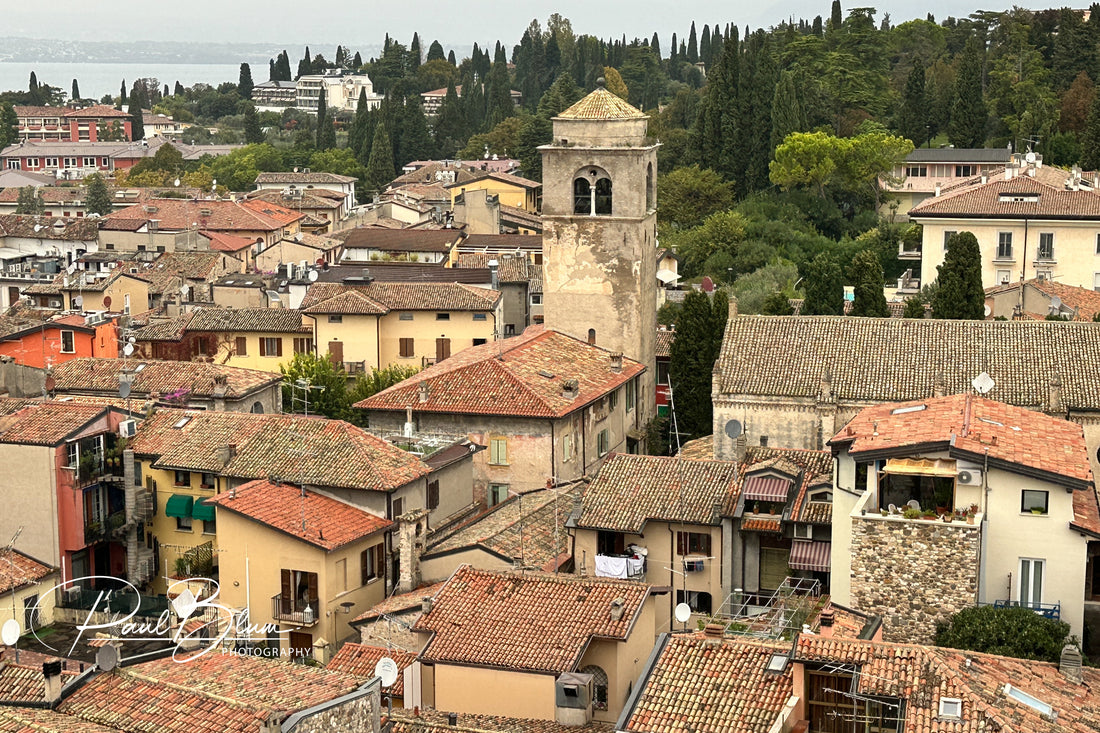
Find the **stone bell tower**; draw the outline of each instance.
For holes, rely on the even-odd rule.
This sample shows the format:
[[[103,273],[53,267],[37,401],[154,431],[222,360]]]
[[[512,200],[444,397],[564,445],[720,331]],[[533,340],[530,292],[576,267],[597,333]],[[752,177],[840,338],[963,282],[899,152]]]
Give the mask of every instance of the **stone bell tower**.
[[[656,176],[658,144],[647,140],[647,116],[601,86],[553,119],[553,142],[540,147],[543,160],[543,274],[545,326],[625,355],[647,366],[637,398],[643,423],[653,417],[656,335]]]

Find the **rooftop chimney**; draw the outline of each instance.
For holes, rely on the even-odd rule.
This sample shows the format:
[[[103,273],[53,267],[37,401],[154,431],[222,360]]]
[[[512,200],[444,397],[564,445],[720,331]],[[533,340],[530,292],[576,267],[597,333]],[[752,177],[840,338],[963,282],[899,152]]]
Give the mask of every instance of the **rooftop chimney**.
[[[611,602],[610,613],[610,617],[612,621],[619,621],[622,619],[624,612],[624,599],[620,598],[616,598]]]
[[[747,438],[743,430],[735,440],[735,460],[739,462],[744,461],[747,450]]]
[[[499,289],[499,283],[498,272],[499,264],[497,259],[490,259],[487,264],[490,271],[491,281],[491,289]]]
[[[937,182],[934,187],[934,196],[938,198],[941,194],[941,184]]]
[[[579,393],[579,382],[575,379],[562,380],[562,392],[563,396],[569,399],[575,399]]]
[[[709,623],[704,626],[703,632],[705,637],[712,639],[720,639],[724,636],[725,628],[722,624],[716,623]]]
[[[61,660],[51,660],[43,663],[42,667],[44,680],[44,702],[51,704],[58,702],[61,698],[62,682],[62,664]],[[1078,665],[1080,665],[1080,658],[1078,655]],[[1063,659],[1065,656],[1065,651],[1063,651]]]
[[[421,607],[422,615],[427,615],[431,613],[433,609],[434,602],[434,598],[430,596],[426,596],[422,598],[422,602]]]
[[[621,372],[623,365],[623,354],[620,352],[613,352],[610,354],[611,368],[612,372]]]
[[[418,386],[418,392],[419,402],[424,403],[428,401],[429,395],[429,386],[426,381],[421,381]]]
[[[1058,374],[1056,373],[1051,380],[1049,384],[1048,395],[1048,411],[1052,413],[1059,413],[1063,412],[1062,395],[1062,383]]]
[[[835,613],[831,605],[821,612],[819,619],[819,634],[824,637],[833,637],[833,628],[835,620]]]
[[[224,468],[236,455],[236,444],[228,444],[220,447],[218,450],[218,459]]]
[[[1082,682],[1082,655],[1079,649],[1071,644],[1067,643],[1062,649],[1059,664],[1059,671],[1069,680],[1078,684]]]
[[[933,388],[933,396],[937,398],[945,396],[945,387],[943,374],[942,371],[936,373]]]

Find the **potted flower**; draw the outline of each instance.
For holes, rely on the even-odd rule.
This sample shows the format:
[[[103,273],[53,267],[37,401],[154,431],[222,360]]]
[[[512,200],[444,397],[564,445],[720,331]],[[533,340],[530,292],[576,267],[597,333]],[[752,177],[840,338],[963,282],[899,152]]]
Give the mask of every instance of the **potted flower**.
[[[974,503],[970,505],[970,512],[973,516],[977,514],[979,510],[979,505],[976,503]]]
[[[1034,515],[1042,515],[1046,513],[1042,508],[1038,507],[1033,507],[1030,512]]]
[[[922,518],[929,521],[935,521],[938,517],[937,513],[931,509],[927,509],[922,512]]]
[[[967,524],[971,525],[975,525],[975,516],[976,512],[972,511],[968,511],[965,515]]]

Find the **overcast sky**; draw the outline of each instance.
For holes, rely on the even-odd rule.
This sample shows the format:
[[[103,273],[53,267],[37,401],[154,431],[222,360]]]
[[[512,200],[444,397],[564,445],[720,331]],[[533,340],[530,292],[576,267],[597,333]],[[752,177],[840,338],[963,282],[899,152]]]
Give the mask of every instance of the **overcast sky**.
[[[137,3],[132,0],[102,0],[64,5],[3,0],[4,17],[0,35],[89,40],[186,40],[275,42],[282,44],[315,43],[356,45],[380,42],[386,32],[406,44],[415,30],[424,38],[462,46],[499,39],[515,44],[526,26],[535,16],[542,22],[555,11],[571,19],[575,31],[602,36],[648,37],[656,30],[665,44],[673,31],[683,36],[693,18],[701,24],[736,22],[739,26],[768,27],[788,17],[828,16],[830,0],[759,0],[749,3],[720,0],[696,0],[690,3],[671,0],[563,0],[527,2],[520,0],[461,0],[451,3],[363,0],[327,0],[318,3],[299,0],[188,0],[182,3]],[[894,23],[934,13],[938,21],[950,15],[962,17],[979,8],[994,10],[1002,6],[978,6],[964,0],[894,0],[875,4],[881,14],[888,11]],[[1024,2],[1024,6],[1041,7],[1046,5]],[[857,7],[849,1],[843,7]]]

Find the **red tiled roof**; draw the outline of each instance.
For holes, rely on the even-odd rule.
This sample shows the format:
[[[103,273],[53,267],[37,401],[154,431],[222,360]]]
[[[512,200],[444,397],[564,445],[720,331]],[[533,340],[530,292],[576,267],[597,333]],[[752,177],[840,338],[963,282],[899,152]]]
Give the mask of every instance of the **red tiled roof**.
[[[12,443],[36,445],[56,446],[104,413],[106,408],[96,405],[80,405],[54,401],[50,401],[30,406],[0,418],[0,443]]]
[[[55,365],[53,372],[57,393],[104,393],[118,396],[119,376],[123,370],[142,366],[134,375],[131,391],[134,395],[167,394],[183,389],[197,397],[212,398],[218,387],[218,379],[224,379],[225,396],[231,399],[241,398],[257,390],[266,388],[279,381],[281,376],[262,371],[202,362],[185,362],[150,360],[133,360],[90,357],[82,357]]]
[[[392,310],[477,311],[491,311],[499,300],[501,292],[457,282],[410,282],[377,281],[362,285],[332,283],[316,283],[310,286],[301,304],[302,310],[308,314],[347,313],[369,315],[386,313]]]
[[[585,491],[582,512],[577,521],[578,526],[635,533],[643,532],[648,520],[684,522],[691,524],[714,525],[719,523],[720,508],[735,489],[734,481],[737,473],[737,463],[733,461],[699,460],[626,454],[614,454],[609,456]]]
[[[7,701],[32,702],[44,702],[45,696],[42,667],[9,662],[0,665],[0,699]],[[74,671],[62,669],[63,683],[69,683],[76,675]]]
[[[415,710],[396,708],[389,714],[388,721],[393,724],[390,733],[594,733],[614,733],[615,728],[613,724],[597,721],[592,721],[582,726],[566,725],[550,720],[479,715],[425,709]],[[455,715],[455,724],[450,723],[450,715]]]
[[[791,672],[779,673],[769,671],[768,666],[773,655],[789,653],[790,643],[761,642],[740,638],[713,640],[699,634],[670,636],[622,730],[649,733],[669,733],[685,731],[724,731],[740,733],[765,733],[774,727],[783,709],[795,692]]]
[[[1060,184],[1071,174],[1052,169],[1038,177],[1022,175],[1007,181],[1001,177],[972,187],[960,188],[950,193],[928,198],[910,210],[911,218],[931,217],[1093,219],[1100,218],[1100,194],[1090,189],[1069,190]],[[1038,197],[1025,200],[1013,200],[1023,198],[1012,194],[1032,194]],[[1050,182],[1051,178],[1060,179],[1059,185]]]
[[[206,472],[249,479],[279,477],[315,485],[374,491],[393,490],[427,474],[431,469],[418,458],[359,428],[343,421],[297,415],[261,414],[161,409],[141,423],[129,446],[138,454],[156,456],[155,466]],[[228,445],[235,446],[234,454],[227,463],[221,449]]]
[[[1017,290],[1025,286],[1033,288],[1050,297],[1057,296],[1061,301],[1064,310],[1076,311],[1074,320],[1092,322],[1095,315],[1100,312],[1100,293],[1088,288],[1072,286],[1056,282],[1045,278],[1028,280],[1022,283],[1018,282],[986,288],[985,292],[987,296]],[[1045,314],[1038,314],[1039,319],[1045,318]]]
[[[392,522],[340,501],[291,484],[255,480],[205,501],[241,515],[325,550],[331,551],[394,526]]]
[[[668,329],[658,329],[656,343],[656,356],[659,358],[669,358],[671,353],[671,346],[675,338],[675,331]]]
[[[389,657],[397,663],[399,673],[396,681],[391,687],[384,689],[386,693],[396,696],[403,696],[404,670],[416,660],[416,654],[400,649],[390,649],[353,643],[348,643],[341,647],[325,667],[328,669],[348,674],[368,680],[374,677],[375,665],[384,657]]]
[[[72,109],[65,113],[64,117],[75,118],[130,118],[129,113],[106,105],[94,105],[89,107],[78,109]]]
[[[431,639],[421,653],[421,660],[434,663],[487,666],[530,671],[559,673],[573,670],[593,637],[625,641],[635,616],[649,596],[649,586],[642,583],[567,575],[523,574],[484,571],[461,566],[437,595],[431,612],[421,615],[413,630],[432,632]],[[612,617],[612,602],[622,602],[621,615],[617,621]]]
[[[781,524],[779,519],[771,520],[756,518],[744,519],[741,525],[741,529],[747,531],[755,531],[781,533]]]
[[[118,728],[102,726],[44,708],[0,707],[0,730],[4,733],[117,733]],[[42,687],[42,672],[39,668],[35,673],[38,680],[38,685]]]
[[[434,598],[447,582],[443,581],[435,584],[420,587],[413,591],[393,595],[369,609],[354,619],[352,623],[373,620],[389,614],[399,614],[413,610],[419,611],[423,598],[428,597]]]
[[[463,237],[463,233],[456,229],[440,229],[434,230],[373,228],[361,227],[337,233],[337,238],[343,239],[346,248],[364,248],[391,251],[403,251],[448,252]]]
[[[849,452],[855,454],[873,451],[896,451],[918,446],[938,445],[962,456],[987,457],[1009,470],[1014,465],[1037,469],[1053,477],[1060,477],[1082,488],[1093,481],[1082,425],[971,394],[959,394],[940,398],[900,403],[888,403],[863,409],[829,442],[833,445],[846,445]]]
[[[62,702],[57,711],[88,721],[127,731],[167,731],[171,733],[255,733],[266,720],[318,705],[354,691],[362,683],[359,678],[347,674],[284,662],[231,654],[208,653],[182,662],[169,658],[117,669],[97,676]]]
[[[34,583],[56,571],[52,568],[17,550],[4,548],[0,550],[0,593]],[[15,699],[5,697],[1,699]]]
[[[624,357],[621,371],[611,370],[610,352],[561,333],[532,325],[520,336],[466,349],[396,385],[357,403],[355,407],[370,410],[403,410],[410,405],[420,412],[505,415],[523,417],[551,418],[564,416],[604,396],[644,371],[642,364]],[[569,380],[577,380],[579,390],[576,398],[566,396],[562,384]],[[420,402],[419,387],[424,382],[428,389],[427,401]]]
[[[210,247],[212,250],[229,252],[237,252],[250,247],[255,244],[255,239],[231,235],[221,232],[209,231],[203,230],[198,233],[210,241]]]
[[[138,219],[144,222],[154,219],[159,221],[159,229],[166,231],[181,231],[191,229],[197,223],[199,231],[274,231],[282,229],[288,224],[301,219],[304,215],[267,202],[258,202],[219,200],[202,200],[198,201],[165,198],[151,200],[112,212],[103,218],[103,222]]]

